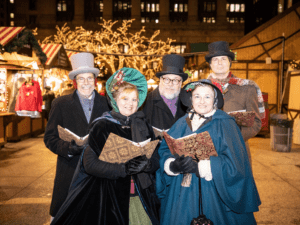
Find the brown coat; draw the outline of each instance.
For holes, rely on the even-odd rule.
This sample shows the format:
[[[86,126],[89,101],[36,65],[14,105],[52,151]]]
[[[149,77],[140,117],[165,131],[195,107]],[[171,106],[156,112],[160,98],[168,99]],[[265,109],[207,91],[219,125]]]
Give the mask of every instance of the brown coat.
[[[228,113],[228,112],[242,110],[246,109],[246,111],[254,111],[256,115],[254,123],[252,127],[246,127],[242,126],[241,128],[241,132],[244,139],[246,143],[246,146],[251,164],[251,157],[249,149],[248,140],[249,139],[253,137],[260,131],[261,127],[261,120],[259,114],[258,102],[257,93],[255,87],[251,85],[240,86],[238,85],[229,85],[228,88],[227,92],[224,93],[224,105],[223,110]]]

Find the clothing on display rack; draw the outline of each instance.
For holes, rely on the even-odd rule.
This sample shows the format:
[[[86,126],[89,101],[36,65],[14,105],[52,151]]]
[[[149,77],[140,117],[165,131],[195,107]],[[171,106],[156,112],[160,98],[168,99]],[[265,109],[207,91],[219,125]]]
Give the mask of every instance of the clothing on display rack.
[[[41,117],[40,112],[42,112],[42,94],[39,83],[37,81],[31,80],[32,81],[27,81],[23,83],[19,90],[19,92],[16,103],[15,110],[18,116],[26,116],[34,118],[37,118]]]

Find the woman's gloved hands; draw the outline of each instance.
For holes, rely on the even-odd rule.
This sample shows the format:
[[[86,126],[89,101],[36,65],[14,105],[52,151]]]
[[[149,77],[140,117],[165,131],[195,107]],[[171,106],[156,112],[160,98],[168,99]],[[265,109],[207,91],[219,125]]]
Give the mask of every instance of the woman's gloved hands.
[[[80,155],[83,150],[85,147],[85,145],[81,146],[78,146],[74,140],[72,140],[69,145],[68,155],[71,157],[75,156],[76,155]]]
[[[179,157],[178,154],[176,158],[173,162],[170,163],[170,171],[174,173],[196,173],[197,175],[198,171],[198,166],[196,162],[190,157],[188,156],[186,157],[183,155]]]
[[[151,163],[149,159],[145,156],[147,155],[141,155],[143,156],[138,156],[132,159],[125,163],[125,171],[127,175],[131,175],[136,174],[143,171],[149,169],[147,168],[151,167]]]

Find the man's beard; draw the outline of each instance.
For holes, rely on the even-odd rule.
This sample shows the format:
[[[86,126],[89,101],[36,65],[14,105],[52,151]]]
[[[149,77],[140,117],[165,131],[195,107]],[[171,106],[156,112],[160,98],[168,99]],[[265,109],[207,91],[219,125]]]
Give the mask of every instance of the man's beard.
[[[171,94],[166,93],[166,89],[170,89],[174,90],[177,88],[169,88],[163,87],[160,85],[159,84],[159,89],[160,95],[161,95],[170,100],[171,100],[179,96],[180,91],[180,87],[178,90]]]

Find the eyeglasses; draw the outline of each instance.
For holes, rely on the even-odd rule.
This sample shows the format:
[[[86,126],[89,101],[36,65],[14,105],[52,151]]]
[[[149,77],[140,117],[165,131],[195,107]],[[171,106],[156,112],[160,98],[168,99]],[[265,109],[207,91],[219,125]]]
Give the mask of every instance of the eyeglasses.
[[[172,84],[176,85],[180,83],[181,81],[181,79],[172,79],[161,77],[162,78],[164,83],[166,84],[170,84],[168,83],[172,82]]]
[[[95,80],[94,77],[90,77],[86,78],[82,77],[80,77],[75,80],[79,83],[84,83],[86,79],[88,81],[89,83],[94,81]]]

